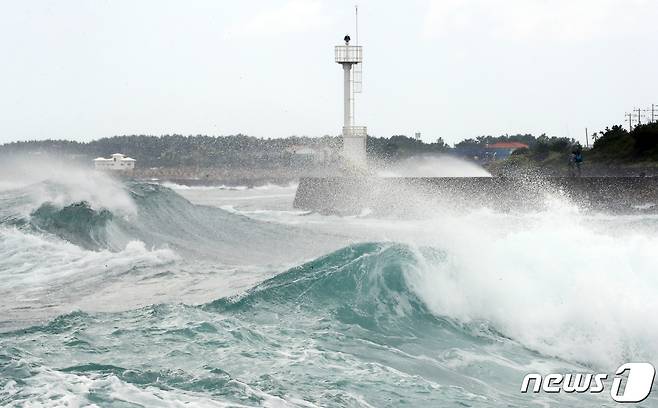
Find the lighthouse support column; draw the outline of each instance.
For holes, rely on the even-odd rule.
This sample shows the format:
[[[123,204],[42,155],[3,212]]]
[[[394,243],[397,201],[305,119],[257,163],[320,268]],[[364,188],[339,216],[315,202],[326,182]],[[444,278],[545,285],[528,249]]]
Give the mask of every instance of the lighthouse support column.
[[[348,128],[352,126],[352,119],[351,98],[352,94],[351,89],[351,73],[352,63],[343,63],[344,75],[344,127]]]

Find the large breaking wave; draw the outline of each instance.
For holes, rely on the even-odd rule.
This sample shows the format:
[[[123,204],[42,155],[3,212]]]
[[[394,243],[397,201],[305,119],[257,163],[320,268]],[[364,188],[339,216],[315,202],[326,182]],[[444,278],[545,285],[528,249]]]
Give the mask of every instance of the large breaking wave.
[[[218,400],[228,404],[277,406],[376,406],[413,404],[420,395],[428,403],[452,402],[484,407],[503,397],[518,401],[518,397],[496,391],[494,385],[504,383],[533,359],[540,358],[535,352],[521,350],[511,341],[484,327],[466,325],[431,314],[408,284],[405,270],[416,264],[413,251],[398,245],[369,243],[350,246],[276,276],[237,297],[226,297],[201,306],[157,305],[120,313],[106,314],[70,313],[41,326],[0,335],[8,350],[0,356],[2,396],[16,404],[40,401],[45,390],[55,404],[70,400],[79,403],[109,403],[114,398],[129,404],[143,402],[145,389],[152,404],[174,406],[174,401],[193,401],[202,393],[210,396],[197,402],[202,406]],[[481,383],[484,371],[497,371],[488,384]],[[48,356],[35,361],[33,354]]]
[[[107,182],[80,190],[65,183],[49,181],[0,192],[0,296],[13,301],[1,304],[0,403],[11,406],[29,405],[172,406],[187,404],[206,406],[390,406],[455,403],[465,406],[492,406],[504,401],[524,407],[530,400],[516,391],[525,372],[611,370],[624,361],[656,359],[658,350],[651,341],[658,338],[655,326],[645,324],[643,315],[658,313],[658,305],[652,294],[658,283],[651,273],[656,259],[654,220],[642,218],[640,225],[615,236],[600,231],[611,220],[601,217],[598,231],[586,225],[568,211],[526,217],[482,212],[403,225],[407,233],[395,235],[387,225],[388,241],[351,242],[340,234],[253,219],[211,207],[194,205],[170,189],[153,183]],[[600,406],[602,399],[561,396],[571,404]],[[361,228],[375,227],[366,220],[356,220]],[[637,226],[639,220],[630,218],[622,223]],[[538,400],[550,405],[553,396]],[[618,296],[619,290],[634,297]]]
[[[126,186],[112,185],[116,195],[127,197],[121,201],[130,204],[124,207],[112,207],[94,203],[93,199],[76,201],[74,196],[68,193],[69,185],[60,183],[44,182],[22,189],[5,192],[3,199],[5,206],[0,214],[0,227],[14,226],[21,229],[48,233],[87,249],[120,251],[131,241],[139,241],[152,248],[167,247],[188,256],[218,259],[225,263],[242,262],[264,262],[275,263],[281,259],[281,254],[309,244],[297,229],[257,221],[216,208],[194,205],[168,188],[156,184],[129,182]],[[50,196],[42,197],[44,191],[52,192]],[[68,201],[62,200],[61,195],[65,195]]]

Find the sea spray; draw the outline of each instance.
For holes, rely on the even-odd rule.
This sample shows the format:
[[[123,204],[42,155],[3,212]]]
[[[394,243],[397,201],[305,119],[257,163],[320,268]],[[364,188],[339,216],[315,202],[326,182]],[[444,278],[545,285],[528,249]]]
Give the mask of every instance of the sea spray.
[[[505,213],[486,208],[456,211],[418,200],[423,218],[382,217],[373,213],[345,217],[300,213],[281,206],[281,197],[232,201],[233,213],[194,204],[161,185],[128,182],[119,184],[136,210],[132,213],[82,201],[29,202],[29,213],[20,212],[35,185],[2,192],[3,214],[12,214],[0,225],[0,268],[4,318],[0,336],[0,399],[6,406],[95,404],[101,406],[141,405],[258,406],[405,406],[458,404],[472,406],[531,405],[600,406],[610,400],[597,395],[522,395],[518,388],[527,373],[610,371],[603,368],[626,358],[655,358],[655,333],[644,317],[656,307],[651,298],[657,282],[650,273],[658,221],[649,215],[620,216],[583,211],[563,195],[549,195],[541,210]],[[101,246],[90,249],[49,228],[32,229],[34,211],[51,204],[55,212],[44,214],[79,230],[58,212],[80,208],[100,215],[104,209],[113,215],[105,221],[81,224],[105,230]],[[208,193],[207,204],[218,194],[251,195],[251,191],[180,190],[187,197]],[[617,288],[634,294],[620,300]],[[614,275],[624,271],[626,279]]]

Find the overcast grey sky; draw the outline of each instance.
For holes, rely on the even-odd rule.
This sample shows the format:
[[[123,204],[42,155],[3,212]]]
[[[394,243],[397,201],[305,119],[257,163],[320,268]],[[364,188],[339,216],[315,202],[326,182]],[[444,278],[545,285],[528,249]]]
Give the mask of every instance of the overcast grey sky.
[[[333,60],[333,48],[353,27],[354,1],[332,0],[233,1],[213,0],[0,0],[0,142],[49,138],[87,140],[119,134],[202,134],[219,135],[241,133],[262,137],[339,134],[342,123],[342,70]],[[448,0],[386,1],[359,0],[360,42],[364,47],[364,94],[357,100],[357,124],[367,125],[372,136],[410,135],[420,130],[427,141],[442,137],[450,143],[476,135],[527,132],[584,138],[584,127],[596,130],[623,121],[625,111],[658,103],[658,0]]]

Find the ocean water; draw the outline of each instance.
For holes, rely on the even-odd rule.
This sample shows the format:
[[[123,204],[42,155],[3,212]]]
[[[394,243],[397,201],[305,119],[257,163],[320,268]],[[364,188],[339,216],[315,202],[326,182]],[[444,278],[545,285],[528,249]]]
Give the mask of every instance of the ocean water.
[[[615,406],[607,391],[600,394],[521,394],[521,379],[528,373],[611,373],[624,362],[658,362],[658,298],[658,217],[653,212],[626,214],[589,213],[559,196],[546,196],[548,205],[539,212],[501,213],[485,208],[457,212],[429,206],[422,217],[390,217],[364,209],[360,215],[347,217],[313,214],[291,208],[296,186],[265,186],[257,188],[200,188],[114,180],[98,175],[58,175],[49,179],[0,185],[0,405],[12,407],[255,407],[445,407]],[[656,392],[638,406],[658,406]]]

